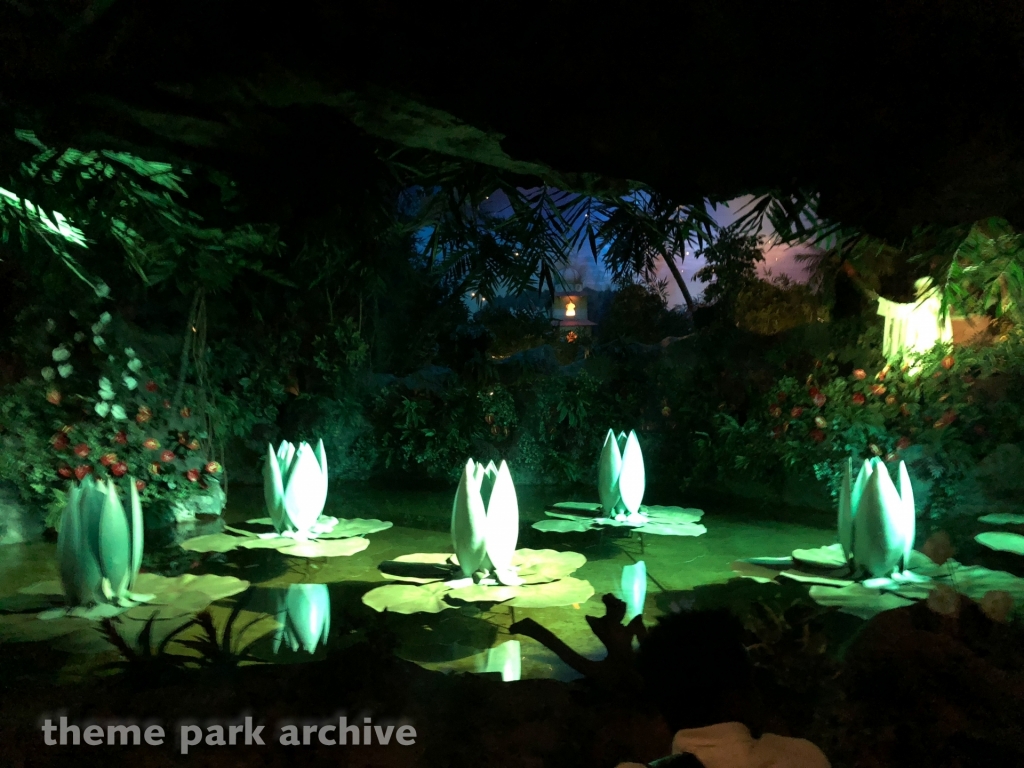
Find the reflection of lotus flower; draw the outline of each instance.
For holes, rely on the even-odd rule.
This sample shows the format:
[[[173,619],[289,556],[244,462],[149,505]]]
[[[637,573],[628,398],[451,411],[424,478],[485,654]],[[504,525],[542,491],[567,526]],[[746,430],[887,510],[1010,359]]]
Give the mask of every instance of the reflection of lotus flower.
[[[61,580],[68,603],[73,606],[101,603],[119,603],[126,599],[141,565],[143,550],[143,529],[141,507],[134,481],[129,481],[130,510],[126,513],[113,482],[97,481],[88,474],[81,483],[71,489],[62,515],[58,543],[58,556]]]
[[[645,470],[642,453],[635,432],[631,431],[628,436],[621,432],[617,438],[613,431],[609,430],[604,443],[599,463],[598,489],[601,503],[606,515],[618,517],[623,516],[627,513],[631,516],[638,514],[645,490]]]
[[[269,514],[277,531],[302,533],[311,531],[323,511],[326,502],[328,482],[327,465],[323,442],[320,440],[315,451],[308,443],[302,442],[297,450],[291,443],[283,440],[276,455],[269,444],[264,474],[265,499]]]
[[[623,567],[621,578],[621,589],[624,601],[627,607],[625,619],[627,623],[637,616],[642,615],[647,591],[647,577],[645,561],[639,561],[635,564]]]
[[[482,673],[500,673],[504,682],[513,682],[521,679],[522,650],[520,640],[510,640],[496,647],[488,649],[483,656],[482,660],[478,665],[478,671]]]
[[[898,487],[894,485],[883,462],[877,457],[864,463],[855,481],[852,480],[852,459],[848,459],[840,492],[839,509],[839,539],[845,555],[857,568],[862,569],[872,576],[882,578],[891,576],[895,570],[906,570],[915,539],[916,518],[913,493],[905,463],[900,461]]]
[[[274,636],[273,649],[276,654],[283,643],[294,652],[301,648],[308,653],[313,654],[320,644],[326,645],[330,629],[330,610],[331,604],[328,586],[324,584],[291,584],[278,601],[277,620],[281,625]]]
[[[521,584],[511,564],[519,534],[519,514],[517,498],[510,472],[505,461],[497,468],[492,461],[486,466],[469,459],[460,480],[453,506],[451,529],[454,549],[464,577],[471,577],[478,572],[492,573],[500,583],[511,586]]]

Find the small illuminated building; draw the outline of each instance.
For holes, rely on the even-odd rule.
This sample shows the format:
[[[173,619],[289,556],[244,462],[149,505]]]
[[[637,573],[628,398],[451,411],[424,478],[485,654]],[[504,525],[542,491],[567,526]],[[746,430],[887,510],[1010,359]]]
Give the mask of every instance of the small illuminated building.
[[[591,334],[596,323],[587,318],[587,296],[581,291],[556,293],[551,310],[551,323],[559,329],[559,335],[566,341],[572,343],[582,336]]]

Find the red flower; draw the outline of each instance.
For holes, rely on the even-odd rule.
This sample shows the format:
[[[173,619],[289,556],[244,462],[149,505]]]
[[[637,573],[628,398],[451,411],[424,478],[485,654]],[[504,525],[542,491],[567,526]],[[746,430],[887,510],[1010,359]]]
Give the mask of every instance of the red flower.
[[[198,469],[191,469],[186,472],[186,477],[189,482],[197,482],[199,478],[200,474]]]
[[[861,393],[855,393],[852,397],[852,402],[857,405],[863,405],[866,401],[865,396]]]
[[[63,432],[59,432],[52,438],[51,443],[55,450],[65,450],[69,445],[69,440],[67,434]]]
[[[792,408],[790,412],[790,416],[795,419],[800,418],[803,412],[803,408],[798,406]]]
[[[877,381],[884,381],[888,373],[891,369],[891,365],[886,365],[876,376]]]
[[[79,443],[81,444],[76,445],[73,450],[74,454],[80,458],[84,458],[88,456],[90,452],[90,449],[88,445],[84,443]]]
[[[855,379],[860,381],[865,379],[867,376],[865,369],[855,369],[852,374]]]
[[[135,480],[135,486],[136,490],[140,492],[144,490],[146,486],[145,481],[139,480]]]
[[[74,471],[75,477],[80,481],[82,481],[86,475],[92,474],[93,470],[91,466],[87,465],[79,465]]]
[[[222,468],[220,464],[215,461],[211,461],[206,464],[205,467],[206,472],[210,474],[216,474],[220,472]]]
[[[163,450],[160,455],[160,460],[165,463],[174,461],[175,455],[173,451],[169,450]]]
[[[900,437],[896,443],[896,448],[899,450],[904,450],[908,448],[912,444],[910,439],[905,436]]]
[[[955,363],[955,358],[951,355],[947,355],[942,359],[941,363],[942,367],[948,370],[952,368]]]
[[[782,412],[780,407],[774,406],[769,409],[769,413],[772,417],[776,418],[780,417]]]
[[[819,407],[823,407],[827,401],[827,399],[825,395],[819,392],[813,395],[812,400],[815,406]]]
[[[117,457],[115,453],[108,453],[103,455],[100,459],[100,463],[104,466],[110,466],[113,464],[117,463]]]
[[[940,417],[940,421],[947,425],[952,424],[957,418],[957,413],[953,410],[948,410]]]
[[[181,417],[185,418],[189,418],[191,415],[190,407],[189,409],[187,406],[181,408],[180,413]]]
[[[154,392],[158,391],[159,387],[154,381],[150,380],[145,385],[145,389],[149,392]]]
[[[825,429],[828,423],[826,419],[820,415],[815,417],[814,421],[817,427],[821,429]]]
[[[122,445],[127,444],[128,440],[127,434],[123,431],[118,431],[114,438],[114,442]]]
[[[186,446],[188,450],[198,450],[200,447],[200,442],[196,439],[192,439]]]
[[[142,424],[150,420],[152,416],[152,412],[150,408],[146,406],[140,406],[137,414],[136,419],[137,423]]]
[[[186,445],[188,441],[187,433],[179,433],[177,440],[180,445]]]
[[[50,389],[46,394],[46,400],[51,404],[56,406],[61,404],[62,396],[59,391],[55,389]]]
[[[815,387],[810,387],[808,391],[808,393],[812,398],[816,396],[820,393],[820,390]]]
[[[818,429],[812,429],[808,434],[809,438],[815,442],[820,443],[825,440],[825,434],[822,430]]]
[[[116,462],[111,468],[111,473],[116,477],[122,477],[127,473],[128,469],[127,464],[123,462]]]
[[[885,394],[887,390],[885,386],[880,384],[871,385],[870,390],[873,395],[880,396]]]
[[[73,475],[71,468],[65,465],[60,467],[57,471],[59,476],[66,479],[70,479]]]
[[[160,448],[160,443],[154,438],[150,437],[143,441],[142,445],[144,449],[151,450],[156,450]]]

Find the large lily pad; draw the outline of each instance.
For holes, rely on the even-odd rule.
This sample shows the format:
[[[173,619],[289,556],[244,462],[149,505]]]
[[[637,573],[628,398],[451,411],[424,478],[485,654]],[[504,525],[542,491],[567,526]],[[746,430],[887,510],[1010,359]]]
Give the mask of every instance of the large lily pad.
[[[809,591],[811,598],[820,605],[837,608],[841,611],[866,620],[884,611],[911,605],[914,601],[885,591],[874,589],[869,589],[860,584],[855,583],[844,587],[838,588],[823,586],[812,586]]]
[[[249,588],[250,582],[228,576],[186,574],[172,578],[143,572],[136,580],[135,590],[151,593],[152,599],[145,604],[130,606],[98,606],[88,609],[63,607],[63,594],[60,582],[56,580],[39,582],[21,590],[17,614],[0,614],[0,640],[11,642],[47,641],[82,632],[95,633],[96,621],[121,615],[121,619],[145,621],[152,617],[156,623],[199,613],[216,601],[239,594]],[[98,644],[79,639],[78,645],[92,647]],[[0,610],[11,610],[11,602],[5,601]]]
[[[1018,534],[1006,532],[984,532],[975,536],[975,540],[982,545],[994,550],[1007,552],[1019,555],[1024,555],[1024,536]]]
[[[392,528],[393,523],[374,519],[350,519],[320,518],[324,521],[335,521],[334,526],[313,538],[305,539],[284,535],[275,535],[270,518],[258,518],[245,523],[246,527],[226,526],[225,532],[201,536],[184,541],[181,546],[188,551],[225,553],[237,549],[273,549],[290,556],[311,558],[349,556],[365,550],[369,544],[363,535]],[[324,522],[323,528],[330,527]]]
[[[445,598],[470,602],[486,602],[505,603],[519,607],[555,607],[584,602],[594,594],[593,588],[588,582],[568,576],[586,563],[586,557],[580,553],[522,549],[514,553],[511,563],[524,583],[516,586],[482,583],[463,578],[456,567],[445,570],[444,566],[454,566],[457,561],[453,555],[441,553],[422,553],[406,555],[380,565],[385,578],[406,583],[378,587],[365,594],[362,602],[375,610],[402,613],[436,613],[451,605]]]

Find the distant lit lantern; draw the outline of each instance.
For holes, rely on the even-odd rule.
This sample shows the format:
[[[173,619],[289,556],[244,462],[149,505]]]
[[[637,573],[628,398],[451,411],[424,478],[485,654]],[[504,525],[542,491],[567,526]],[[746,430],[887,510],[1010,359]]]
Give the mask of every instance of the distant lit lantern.
[[[569,293],[560,293],[555,296],[551,309],[551,320],[553,325],[560,330],[560,334],[563,339],[570,343],[577,341],[581,336],[590,334],[592,327],[596,324],[587,318],[588,298],[583,289]]]
[[[566,305],[565,314],[566,317],[576,317],[576,307],[575,303],[571,300],[569,300]]]

